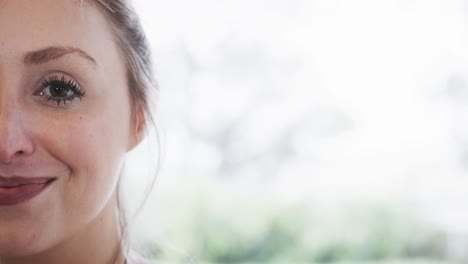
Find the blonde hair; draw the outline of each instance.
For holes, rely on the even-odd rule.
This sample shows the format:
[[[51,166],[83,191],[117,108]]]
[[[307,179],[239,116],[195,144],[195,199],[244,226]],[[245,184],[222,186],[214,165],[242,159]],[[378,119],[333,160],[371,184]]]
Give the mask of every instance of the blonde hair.
[[[138,103],[143,109],[148,121],[155,123],[151,113],[151,108],[149,100],[151,92],[157,92],[158,87],[154,78],[150,46],[138,16],[129,0],[97,0],[101,10],[108,19],[112,27],[116,42],[124,57],[127,68],[127,74],[128,84],[132,102],[135,107]]]
[[[157,98],[159,88],[155,80],[153,72],[153,65],[150,46],[139,18],[135,10],[129,0],[96,0],[101,11],[106,17],[110,24],[116,42],[125,61],[127,72],[127,78],[133,115],[139,106],[144,114],[146,128],[152,124],[157,134],[157,128],[154,116],[154,102]],[[127,239],[128,233],[128,226],[127,221],[121,201],[119,183],[117,195],[117,209],[120,225],[121,241],[121,245],[128,253],[129,247]],[[137,211],[138,213],[148,196],[148,192]],[[153,177],[149,190],[152,188],[156,177]],[[156,136],[158,146],[159,148],[159,137]],[[158,160],[160,157],[160,151],[158,148]]]

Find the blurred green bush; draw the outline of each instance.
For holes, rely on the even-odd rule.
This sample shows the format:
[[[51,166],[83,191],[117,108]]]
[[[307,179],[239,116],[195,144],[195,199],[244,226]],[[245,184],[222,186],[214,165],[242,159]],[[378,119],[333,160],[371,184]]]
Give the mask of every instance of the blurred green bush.
[[[408,210],[383,205],[351,206],[331,209],[326,206],[315,206],[308,204],[281,204],[270,201],[262,201],[249,196],[230,198],[213,197],[206,193],[190,196],[185,199],[164,199],[175,203],[166,206],[171,209],[160,214],[168,220],[163,233],[191,255],[201,263],[356,263],[441,263],[448,260],[446,244],[447,239],[442,231],[420,220]],[[150,240],[145,243],[146,252],[157,259],[174,261],[175,257],[162,245]],[[425,262],[384,262],[398,259],[403,260],[428,260]],[[186,260],[176,263],[191,263]],[[426,262],[430,260],[437,262]]]

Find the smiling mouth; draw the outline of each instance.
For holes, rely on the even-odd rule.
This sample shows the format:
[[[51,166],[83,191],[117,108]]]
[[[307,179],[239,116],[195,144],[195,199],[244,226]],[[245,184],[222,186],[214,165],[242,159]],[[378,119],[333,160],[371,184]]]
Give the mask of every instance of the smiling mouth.
[[[32,199],[41,193],[51,185],[57,178],[30,178],[16,177],[6,178],[0,176],[0,206],[11,206],[19,204],[27,201]]]

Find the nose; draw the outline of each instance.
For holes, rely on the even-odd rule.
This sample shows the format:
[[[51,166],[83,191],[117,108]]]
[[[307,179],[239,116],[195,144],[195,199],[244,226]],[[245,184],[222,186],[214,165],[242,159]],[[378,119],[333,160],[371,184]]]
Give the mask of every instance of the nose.
[[[3,99],[0,106],[0,164],[9,164],[22,157],[30,155],[34,152],[34,145],[25,128],[22,116],[24,115],[19,106],[12,102],[6,102]]]

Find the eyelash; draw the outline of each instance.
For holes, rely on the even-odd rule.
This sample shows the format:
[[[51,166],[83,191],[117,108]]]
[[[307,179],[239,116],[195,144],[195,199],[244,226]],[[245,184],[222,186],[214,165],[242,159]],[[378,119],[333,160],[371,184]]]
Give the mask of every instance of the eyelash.
[[[64,76],[60,77],[56,76],[52,76],[43,80],[41,84],[41,89],[33,95],[44,97],[47,102],[53,101],[59,106],[61,104],[65,105],[72,102],[76,99],[81,99],[85,96],[85,92],[80,86],[77,82],[70,78]],[[61,87],[66,93],[71,92],[74,94],[64,97],[60,97],[52,96],[50,89],[53,87]],[[43,92],[47,89],[49,89],[48,93],[46,94]]]

